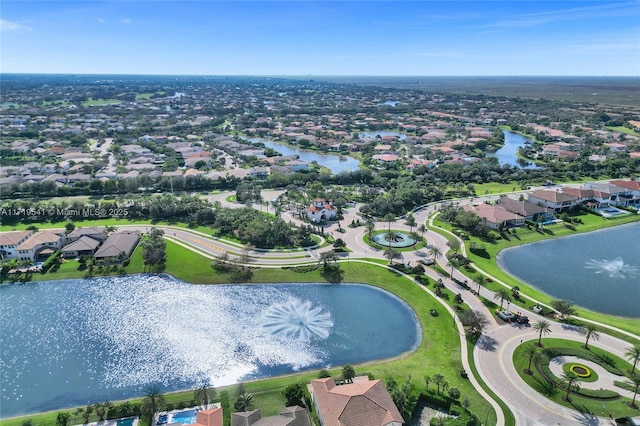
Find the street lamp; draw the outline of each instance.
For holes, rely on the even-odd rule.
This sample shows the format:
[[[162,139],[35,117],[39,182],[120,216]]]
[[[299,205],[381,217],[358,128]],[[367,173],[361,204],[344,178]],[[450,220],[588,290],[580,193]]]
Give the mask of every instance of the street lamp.
[[[510,301],[507,301],[507,312],[510,312]]]

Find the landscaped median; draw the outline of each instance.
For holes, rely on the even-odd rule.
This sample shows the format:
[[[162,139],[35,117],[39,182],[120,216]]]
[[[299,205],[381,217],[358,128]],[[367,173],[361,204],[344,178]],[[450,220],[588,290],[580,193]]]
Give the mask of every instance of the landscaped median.
[[[406,302],[413,310],[421,326],[421,342],[414,352],[405,354],[390,360],[373,361],[356,367],[356,372],[368,372],[381,379],[392,378],[402,384],[409,376],[420,393],[425,387],[424,376],[441,374],[451,387],[460,390],[459,400],[468,399],[470,411],[482,419],[488,418],[488,424],[495,424],[496,416],[490,404],[481,397],[468,380],[459,376],[462,369],[460,342],[460,336],[452,318],[437,300],[429,296],[416,284],[394,271],[371,263],[353,261],[339,263],[344,275],[343,282],[353,282],[369,284],[391,292]],[[167,259],[165,271],[181,279],[195,283],[229,283],[227,275],[216,273],[210,266],[211,261],[167,241]],[[282,377],[260,380],[245,384],[246,391],[254,394],[255,408],[261,408],[264,415],[277,414],[285,402],[282,392],[287,385],[300,382],[306,382],[317,377],[317,372],[306,372]],[[298,273],[280,268],[255,269],[252,283],[305,282],[324,282],[320,270]],[[34,424],[54,424],[57,411],[16,419],[3,420],[0,424],[10,426],[19,425],[30,417]],[[142,258],[139,249],[132,257],[126,272],[142,272]],[[193,391],[168,395],[169,402],[189,401],[193,399]],[[441,314],[436,317],[429,315],[433,308]],[[235,392],[236,386],[228,387],[230,393]],[[449,396],[439,395],[441,399],[448,400]],[[339,375],[338,370],[331,372]],[[56,278],[53,273],[49,278]],[[435,388],[432,382],[431,391]]]
[[[531,387],[531,391],[538,392],[552,401],[583,413],[605,416],[614,412],[616,417],[632,417],[640,415],[640,409],[631,407],[631,399],[621,395],[624,389],[613,386],[605,388],[591,384],[597,382],[598,377],[594,375],[589,368],[579,363],[568,363],[567,369],[575,368],[572,373],[576,375],[578,382],[570,390],[569,400],[566,399],[567,391],[565,380],[552,372],[549,365],[552,360],[562,356],[573,356],[597,364],[609,373],[618,377],[620,382],[630,379],[631,364],[620,358],[606,351],[590,345],[589,350],[584,349],[582,342],[560,339],[553,339],[549,338],[541,340],[543,347],[538,349],[537,355],[528,352],[526,348],[537,345],[533,342],[529,342],[519,345],[513,353],[513,363],[521,378]],[[530,360],[532,366],[529,372],[528,367]]]

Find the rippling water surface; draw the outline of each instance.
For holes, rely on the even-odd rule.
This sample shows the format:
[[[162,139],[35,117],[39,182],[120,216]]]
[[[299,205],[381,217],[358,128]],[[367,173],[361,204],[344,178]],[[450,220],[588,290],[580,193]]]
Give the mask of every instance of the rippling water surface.
[[[640,223],[636,222],[583,234],[538,242],[504,250],[500,252],[497,259],[501,266],[513,275],[555,298],[569,300],[580,306],[599,312],[626,317],[640,318]]]
[[[307,285],[291,284],[269,285],[209,286],[191,285],[161,276],[134,276],[85,280],[70,280],[0,286],[0,378],[1,392],[0,417],[4,417],[140,395],[148,384],[159,384],[164,391],[191,388],[205,379],[218,386],[252,378],[269,376],[305,369],[352,363],[394,356],[416,347],[421,336],[414,315],[407,305],[388,293],[363,285]]]

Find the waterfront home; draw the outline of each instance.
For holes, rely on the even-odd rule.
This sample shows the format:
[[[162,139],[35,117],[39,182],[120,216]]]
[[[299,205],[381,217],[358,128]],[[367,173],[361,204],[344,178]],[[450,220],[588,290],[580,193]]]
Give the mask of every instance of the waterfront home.
[[[304,408],[297,406],[285,407],[278,415],[263,418],[260,409],[244,412],[240,412],[232,413],[231,418],[231,426],[310,426],[308,414]]]
[[[402,416],[398,410],[381,380],[370,381],[367,376],[359,376],[354,379],[353,383],[337,385],[333,378],[328,378],[312,380],[309,388],[320,422],[322,426],[357,426],[361,425],[374,426],[401,426],[404,421]]]
[[[17,257],[17,247],[27,240],[33,233],[33,231],[15,231],[11,232],[6,232],[0,233],[0,259],[12,259]]]
[[[60,231],[40,231],[34,233],[17,247],[17,258],[20,260],[28,260],[33,262],[46,260],[45,259],[49,256],[61,248],[66,241],[64,232]]]
[[[74,258],[84,256],[92,256],[100,245],[100,241],[92,238],[88,236],[82,236],[66,245],[61,249],[61,253],[63,257],[68,258]]]
[[[610,183],[619,187],[623,187],[629,191],[629,195],[634,198],[629,202],[629,205],[637,207],[640,206],[640,182],[636,180],[611,180]]]
[[[95,253],[94,257],[96,261],[105,262],[116,262],[121,261],[131,256],[141,237],[140,231],[120,231],[109,236]]]
[[[552,214],[549,209],[529,202],[525,200],[516,200],[506,196],[501,198],[497,201],[500,206],[513,213],[523,216],[528,220],[537,222],[540,217],[542,217],[546,220],[552,219]]]
[[[640,197],[634,194],[631,188],[620,186],[610,182],[611,183],[588,183],[584,186],[595,191],[599,191],[610,194],[610,205],[627,206],[640,205]]]
[[[463,209],[476,215],[481,218],[484,225],[494,230],[499,229],[517,227],[524,225],[525,221],[525,217],[511,212],[501,205],[491,205],[483,203],[478,205],[464,205]]]
[[[196,422],[194,426],[223,426],[223,413],[222,408],[216,407],[211,409],[198,411],[196,414]]]
[[[560,191],[546,190],[533,190],[528,196],[528,201],[531,203],[540,205],[552,209],[554,213],[572,209],[579,205],[579,201],[578,197]]]

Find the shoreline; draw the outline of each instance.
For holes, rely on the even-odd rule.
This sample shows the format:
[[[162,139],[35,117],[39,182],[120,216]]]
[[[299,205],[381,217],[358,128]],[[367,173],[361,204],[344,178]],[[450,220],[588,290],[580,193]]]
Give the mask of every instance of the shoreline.
[[[355,361],[339,362],[328,364],[323,362],[323,365],[303,367],[297,370],[292,368],[287,372],[280,373],[273,375],[256,376],[239,379],[230,383],[225,383],[215,387],[219,390],[237,386],[241,383],[245,384],[275,380],[283,378],[312,374],[324,368],[331,370],[338,368],[344,364],[351,364],[355,366],[378,365],[407,358],[415,354],[427,338],[424,334],[424,326],[417,311],[405,299],[389,290],[376,285],[359,282],[344,282],[347,286],[364,288],[390,298],[390,301],[395,300],[403,306],[409,317],[409,321],[414,325],[415,339],[407,349],[392,356]],[[216,284],[207,284],[211,286],[220,286],[233,287],[242,286],[246,287],[259,286],[285,286],[302,288],[309,285],[316,286],[335,286],[330,283],[317,282],[313,283],[299,282],[284,282],[274,283],[262,282],[264,283]],[[37,411],[0,418],[0,424],[13,419],[20,419],[74,409],[81,406],[71,405],[43,411]],[[198,287],[202,284],[186,282],[167,273],[162,274],[131,274],[121,277],[125,279],[133,279],[137,276],[145,276],[149,277],[156,276],[164,277],[168,284],[174,284]],[[192,392],[196,387],[196,382],[193,387],[166,391],[166,395],[180,394]],[[135,395],[116,401],[120,402],[140,399],[143,395]],[[63,283],[72,280],[85,280],[81,278],[78,279],[49,280],[46,284],[57,282]],[[285,368],[288,364],[282,364]],[[103,277],[110,279],[114,277]],[[360,353],[356,351],[354,355]]]
[[[636,221],[634,222],[626,223],[593,230],[576,234],[554,237],[542,240],[530,242],[519,245],[508,247],[501,250],[495,255],[495,263],[497,267],[515,281],[529,287],[534,290],[543,294],[551,299],[558,298],[558,296],[551,294],[545,289],[541,288],[512,272],[504,263],[504,253],[508,251],[534,245],[540,245],[556,241],[582,237],[596,233],[617,229],[628,226],[640,226],[640,222]],[[606,312],[601,312],[585,306],[576,303],[576,307],[583,309],[597,315],[604,315],[623,320],[640,320],[640,313],[637,317],[617,315]]]

